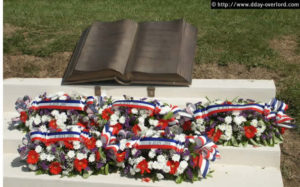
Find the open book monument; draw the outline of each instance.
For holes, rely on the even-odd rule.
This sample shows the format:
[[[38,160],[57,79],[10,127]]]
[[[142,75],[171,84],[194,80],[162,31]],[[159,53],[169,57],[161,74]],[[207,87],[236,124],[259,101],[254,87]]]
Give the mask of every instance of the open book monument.
[[[280,169],[280,146],[285,129],[294,127],[292,118],[285,114],[288,107],[285,103],[275,99],[275,83],[271,80],[207,80],[191,78],[196,38],[196,29],[182,20],[166,22],[150,22],[138,23],[128,20],[109,23],[97,22],[84,32],[73,54],[63,79],[4,79],[4,187],[41,185],[63,187],[80,187],[87,185],[91,187],[108,186],[136,187],[145,186],[162,187],[176,183],[186,186],[266,186],[283,187]],[[113,80],[125,84],[140,84],[116,86],[101,83],[101,93],[96,94],[94,86],[85,84]],[[146,88],[148,84],[160,85],[155,90],[155,97],[147,98]],[[63,85],[78,83],[85,85]]]
[[[84,31],[77,45],[64,76],[62,84],[86,83],[106,81],[114,80],[122,84],[149,84],[172,85],[190,85],[192,78],[192,73],[197,34],[197,29],[191,25],[182,20],[162,22],[146,22],[138,23],[131,20],[124,20],[115,22],[96,22],[90,27]]]

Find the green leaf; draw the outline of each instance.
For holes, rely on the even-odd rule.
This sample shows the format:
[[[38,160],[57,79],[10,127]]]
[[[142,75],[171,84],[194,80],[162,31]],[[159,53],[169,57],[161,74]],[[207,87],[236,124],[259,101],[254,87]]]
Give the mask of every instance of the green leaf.
[[[183,180],[182,175],[180,175],[176,178],[175,182],[178,184],[182,183]]]
[[[232,145],[236,147],[238,147],[239,146],[234,136],[232,136],[231,141]]]
[[[252,143],[250,144],[252,144],[256,146],[260,146],[259,145],[255,140],[251,139],[248,140]]]
[[[109,164],[106,164],[105,167],[105,175],[108,175],[109,173]]]
[[[242,143],[245,148],[248,144],[248,141],[243,141]]]
[[[103,151],[102,148],[99,148],[98,150],[100,154],[100,157],[104,160],[106,160],[106,155]]]
[[[169,112],[165,115],[164,115],[163,119],[166,120],[168,120],[172,118],[173,116],[173,112]]]
[[[45,174],[44,173],[44,171],[42,170],[38,170],[34,173],[37,175]]]
[[[90,176],[88,172],[84,172],[82,176],[85,180],[86,179]]]

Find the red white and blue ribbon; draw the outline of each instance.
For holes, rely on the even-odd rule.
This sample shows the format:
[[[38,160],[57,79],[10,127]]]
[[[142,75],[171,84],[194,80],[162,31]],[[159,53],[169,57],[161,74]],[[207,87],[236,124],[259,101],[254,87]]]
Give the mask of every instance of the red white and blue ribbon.
[[[114,102],[113,101],[112,107],[126,107],[133,108],[144,109],[153,111],[155,108],[156,107],[155,104],[143,101],[137,100],[118,100]]]
[[[84,131],[79,132],[69,131],[56,132],[48,133],[37,131],[30,133],[30,137],[31,141],[40,141],[47,145],[58,142],[59,141],[85,141],[91,138],[91,136],[88,132]]]
[[[78,110],[83,111],[85,107],[85,103],[79,100],[51,100],[49,101],[33,101],[30,108],[31,109],[37,110],[42,109],[53,109],[70,110]]]
[[[264,115],[269,119],[275,118],[277,126],[289,128],[294,128],[295,126],[296,125],[289,124],[294,119],[283,113],[288,107],[286,104],[275,99],[272,99],[269,104],[262,105],[258,104],[250,104],[238,105],[228,104],[212,105],[205,107],[207,108],[199,109],[194,111],[194,118],[197,119],[208,117],[214,114],[223,112],[234,111],[241,111],[250,110],[258,112]]]

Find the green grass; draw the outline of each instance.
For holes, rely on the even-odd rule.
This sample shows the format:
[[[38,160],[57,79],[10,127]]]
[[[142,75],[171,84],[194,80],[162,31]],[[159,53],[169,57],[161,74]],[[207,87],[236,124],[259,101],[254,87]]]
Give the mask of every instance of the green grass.
[[[4,22],[20,28],[12,35],[8,36],[4,36],[4,54],[25,54],[43,57],[50,56],[56,52],[72,51],[82,31],[88,26],[95,21],[112,21],[127,18],[137,21],[149,21],[170,20],[183,18],[198,28],[198,35],[196,59],[196,63],[217,63],[223,66],[233,63],[245,64],[248,67],[261,67],[276,71],[284,77],[276,82],[277,86],[284,88],[278,93],[278,97],[285,100],[291,105],[290,110],[292,115],[297,116],[298,121],[300,121],[300,103],[299,99],[300,95],[298,69],[300,73],[299,64],[288,64],[283,58],[279,58],[279,54],[270,47],[270,41],[283,36],[292,35],[298,38],[298,46],[294,53],[300,54],[300,12],[296,10],[210,10],[210,0],[183,0],[179,1],[171,0],[160,1],[156,0],[91,0],[87,1],[71,0],[66,1],[60,0],[45,0],[41,1],[35,0],[29,0],[25,1],[17,0],[4,0]],[[291,77],[291,72],[296,75]],[[290,83],[290,86],[284,86]]]

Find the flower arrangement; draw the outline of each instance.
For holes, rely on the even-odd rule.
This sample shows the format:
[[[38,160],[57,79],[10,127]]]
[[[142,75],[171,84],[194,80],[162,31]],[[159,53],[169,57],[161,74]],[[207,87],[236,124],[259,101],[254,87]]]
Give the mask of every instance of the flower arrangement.
[[[231,145],[235,146],[251,144],[256,145],[274,145],[282,140],[281,134],[285,128],[293,127],[290,123],[292,119],[283,113],[288,107],[283,103],[274,99],[270,104],[255,103],[249,100],[227,101],[211,101],[204,103],[188,104],[184,111],[176,106],[145,98],[137,101],[127,97],[123,100],[112,101],[112,98],[98,97],[71,96],[64,93],[50,95],[44,94],[38,97],[33,101],[26,96],[16,102],[16,108],[20,116],[14,119],[12,125],[17,128],[27,133],[23,140],[23,144],[18,150],[22,159],[26,160],[29,168],[39,174],[44,174],[68,176],[80,175],[85,178],[91,175],[106,174],[113,172],[119,172],[123,175],[142,179],[143,181],[171,179],[179,183],[183,181],[196,181],[211,175],[209,164],[220,156],[216,144]]]

